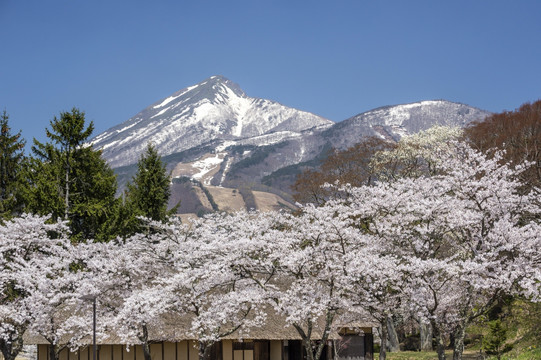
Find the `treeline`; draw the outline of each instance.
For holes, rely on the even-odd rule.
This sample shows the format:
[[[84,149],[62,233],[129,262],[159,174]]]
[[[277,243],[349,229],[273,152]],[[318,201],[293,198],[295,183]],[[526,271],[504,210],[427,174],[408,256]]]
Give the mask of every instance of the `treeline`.
[[[157,220],[164,220],[170,214],[167,210],[167,202],[170,195],[170,178],[155,148],[150,143],[138,164],[138,170],[121,197],[116,197],[117,188],[116,175],[101,156],[101,151],[95,150],[89,142],[94,128],[93,123],[85,124],[85,113],[74,107],[70,112],[61,112],[59,117],[54,117],[45,131],[47,142],[42,143],[34,139],[30,156],[24,156],[25,141],[20,132],[13,134],[8,121],[9,117],[5,109],[0,119],[0,214],[4,220],[28,213],[50,217],[51,222],[66,221],[70,229],[72,241],[83,242],[91,239],[95,241],[108,241],[119,236],[129,236],[141,230],[141,221],[137,218],[142,216]]]

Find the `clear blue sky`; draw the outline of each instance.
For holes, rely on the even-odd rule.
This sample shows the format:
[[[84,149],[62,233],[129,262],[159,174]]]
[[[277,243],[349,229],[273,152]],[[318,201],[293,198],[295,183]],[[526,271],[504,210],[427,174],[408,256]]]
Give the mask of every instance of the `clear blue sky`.
[[[515,109],[523,103],[541,98],[541,1],[499,0],[395,0],[289,0],[247,1],[227,0],[128,1],[112,0],[0,0],[0,110],[7,109],[13,131],[21,130],[29,144],[34,136],[43,142],[46,127],[54,116],[75,106],[86,112],[87,119],[95,121],[96,134],[126,120],[150,104],[180,89],[197,83],[210,76],[220,74],[236,82],[251,96],[270,99],[338,121],[379,106],[431,99],[445,99],[464,103],[494,112]]]

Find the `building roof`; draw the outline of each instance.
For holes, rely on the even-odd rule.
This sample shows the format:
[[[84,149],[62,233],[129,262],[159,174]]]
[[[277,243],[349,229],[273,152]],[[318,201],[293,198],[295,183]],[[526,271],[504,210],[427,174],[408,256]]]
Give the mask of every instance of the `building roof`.
[[[287,323],[284,316],[276,313],[274,309],[268,308],[266,312],[266,321],[264,325],[260,327],[253,327],[247,330],[237,331],[222,337],[220,339],[239,340],[243,339],[264,340],[301,340],[301,336],[293,326]],[[153,342],[177,342],[187,340],[197,340],[196,336],[190,332],[192,316],[188,315],[182,316],[168,314],[163,316],[157,324],[148,326],[149,334],[149,339]],[[348,321],[342,316],[333,328],[328,339],[338,339],[340,336],[338,332],[343,328],[353,329],[359,332],[372,332],[372,327],[378,325],[373,321],[363,320],[358,317],[351,317]],[[106,337],[97,338],[97,344],[126,344],[116,332],[110,331]],[[28,331],[24,338],[25,344],[48,344],[44,337],[38,334]],[[320,317],[317,322],[313,323],[312,338],[316,339],[321,337],[324,326],[324,317]],[[92,344],[92,328],[88,328],[88,336],[84,337],[82,342],[86,344]],[[138,339],[131,339],[130,343],[135,344],[141,343]],[[66,336],[62,341],[66,344],[69,340]]]

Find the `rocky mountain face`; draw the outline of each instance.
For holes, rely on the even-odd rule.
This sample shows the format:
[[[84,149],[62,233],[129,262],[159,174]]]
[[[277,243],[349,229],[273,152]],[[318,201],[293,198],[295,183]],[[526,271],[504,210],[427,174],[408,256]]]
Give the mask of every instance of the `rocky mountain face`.
[[[376,136],[392,141],[397,141],[403,136],[416,133],[436,125],[455,126],[462,127],[475,120],[481,120],[492,113],[466,105],[443,100],[435,100],[383,107],[364,112],[337,123],[326,129],[307,132],[305,136],[289,140],[283,144],[279,151],[269,151],[266,162],[274,163],[288,154],[304,154],[303,158],[297,161],[291,156],[286,156],[285,160],[288,164],[262,176],[262,183],[273,188],[289,188],[294,181],[297,174],[305,167],[313,167],[331,148],[346,149],[361,141],[364,136]],[[247,168],[243,173],[248,173]]]
[[[287,196],[296,175],[303,167],[315,165],[332,147],[344,149],[358,143],[364,136],[377,136],[396,141],[402,136],[424,130],[436,125],[462,126],[474,120],[481,120],[491,113],[467,105],[441,100],[420,102],[383,107],[359,114],[343,121],[336,123],[313,114],[287,107],[273,101],[249,97],[236,84],[221,76],[214,76],[198,84],[181,90],[149,106],[129,120],[100,134],[92,141],[95,147],[103,149],[103,155],[119,175],[120,186],[134,174],[136,169],[134,165],[149,141],[155,145],[175,178],[192,178],[207,187],[226,187],[272,191]]]

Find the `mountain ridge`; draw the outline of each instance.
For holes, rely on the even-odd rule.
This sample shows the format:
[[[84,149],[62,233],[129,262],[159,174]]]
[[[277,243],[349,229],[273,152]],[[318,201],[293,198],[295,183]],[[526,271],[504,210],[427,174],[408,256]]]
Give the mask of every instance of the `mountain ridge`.
[[[296,174],[306,168],[317,166],[318,159],[324,158],[330,148],[344,149],[357,143],[367,136],[376,136],[397,142],[402,136],[415,133],[435,125],[462,126],[474,120],[481,120],[492,113],[464,104],[443,100],[426,100],[405,104],[384,106],[358,114],[336,123],[312,113],[291,108],[270,100],[248,97],[238,84],[222,76],[213,76],[195,85],[187,87],[153,103],[126,121],[109,129],[95,137],[92,142],[96,148],[103,150],[103,156],[118,173],[120,188],[134,174],[139,157],[149,142],[153,143],[174,177],[188,177],[199,181],[205,186],[238,188],[247,186],[252,189],[270,191],[282,194],[287,198]]]

